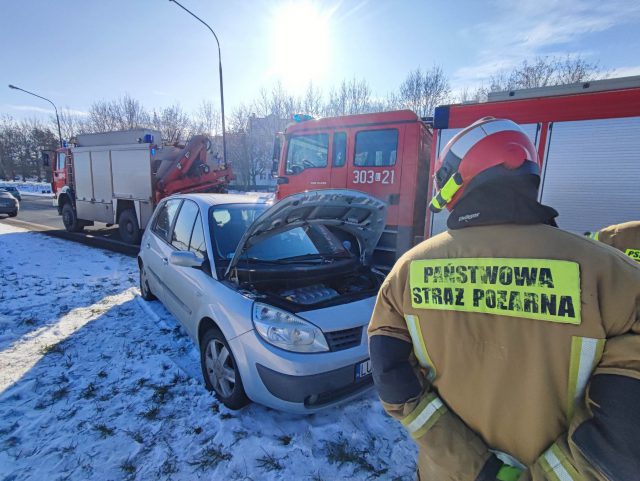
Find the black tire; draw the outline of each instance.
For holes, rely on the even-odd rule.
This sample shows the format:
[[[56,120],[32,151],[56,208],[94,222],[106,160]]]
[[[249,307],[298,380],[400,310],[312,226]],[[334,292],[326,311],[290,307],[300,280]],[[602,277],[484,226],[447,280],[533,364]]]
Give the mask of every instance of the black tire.
[[[146,273],[143,265],[141,262],[139,269],[139,287],[142,298],[147,301],[152,301],[156,299],[156,296],[152,292],[148,284]]]
[[[84,226],[80,220],[77,217],[76,213],[71,204],[68,202],[63,205],[61,213],[63,222],[65,229],[69,232],[81,232]]]
[[[136,214],[133,209],[127,209],[122,211],[118,220],[120,237],[125,242],[129,244],[139,244],[140,242],[141,234]]]
[[[17,210],[13,212],[8,214],[10,218],[11,217],[16,217],[18,215],[18,211]]]
[[[201,338],[200,349],[201,367],[206,388],[215,393],[216,397],[229,409],[237,410],[247,405],[250,401],[245,392],[242,381],[235,359],[223,334],[216,328],[209,328]],[[215,356],[214,351],[225,358],[219,363],[220,356]],[[226,357],[222,352],[222,348],[226,349]],[[230,380],[231,375],[230,371],[233,371],[233,381]],[[228,377],[224,376],[225,370]]]

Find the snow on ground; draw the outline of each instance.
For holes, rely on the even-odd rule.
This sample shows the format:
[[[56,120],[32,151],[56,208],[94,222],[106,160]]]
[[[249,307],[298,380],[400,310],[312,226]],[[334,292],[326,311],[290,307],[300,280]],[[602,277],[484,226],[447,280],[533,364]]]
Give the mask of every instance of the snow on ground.
[[[136,259],[28,232],[0,223],[0,454],[0,480],[237,480],[413,480],[416,449],[398,423],[385,415],[373,392],[357,401],[310,416],[293,416],[253,404],[239,412],[228,410],[203,388],[197,350],[174,318],[157,302],[146,303],[138,296]]]
[[[7,186],[11,186],[16,187],[21,194],[34,195],[44,195],[48,197],[52,197],[51,185],[50,183],[42,182],[26,181],[22,182],[18,181],[0,181],[0,187]]]

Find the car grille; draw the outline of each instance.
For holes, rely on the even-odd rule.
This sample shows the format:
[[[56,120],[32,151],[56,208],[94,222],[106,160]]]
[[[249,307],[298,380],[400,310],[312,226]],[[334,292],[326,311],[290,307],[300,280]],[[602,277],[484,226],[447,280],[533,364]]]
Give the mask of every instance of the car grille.
[[[326,332],[324,333],[330,349],[332,351],[338,351],[348,349],[359,345],[361,341],[362,331],[362,326],[358,327],[339,331]]]

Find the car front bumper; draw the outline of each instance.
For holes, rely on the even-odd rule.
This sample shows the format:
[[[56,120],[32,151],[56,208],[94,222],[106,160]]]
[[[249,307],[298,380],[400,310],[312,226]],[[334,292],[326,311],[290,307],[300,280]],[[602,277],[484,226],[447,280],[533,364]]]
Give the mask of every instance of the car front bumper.
[[[254,401],[272,408],[288,412],[304,414],[312,413],[355,398],[373,387],[371,374],[356,380],[356,369],[358,365],[369,358],[366,337],[366,326],[363,326],[361,342],[358,346],[341,351],[318,353],[293,353],[276,348],[263,341],[256,332],[252,330],[230,341],[230,346],[235,356],[247,395]]]

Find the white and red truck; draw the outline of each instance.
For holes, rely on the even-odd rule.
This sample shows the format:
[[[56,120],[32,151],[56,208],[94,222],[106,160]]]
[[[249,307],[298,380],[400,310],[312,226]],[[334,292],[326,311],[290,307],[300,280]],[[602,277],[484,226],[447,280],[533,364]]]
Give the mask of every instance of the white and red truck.
[[[276,199],[309,189],[346,188],[368,192],[388,202],[389,208],[386,228],[374,256],[375,263],[388,267],[404,252],[418,242],[444,230],[448,211],[433,215],[427,208],[433,192],[434,165],[440,151],[459,130],[485,116],[508,118],[520,124],[536,144],[543,167],[540,200],[560,211],[559,223],[562,228],[575,232],[595,231],[604,226],[640,218],[640,76],[551,87],[492,93],[487,102],[438,106],[432,119],[422,119],[410,111],[386,112],[309,120],[290,125],[276,140],[274,151],[274,173],[277,177]]]
[[[54,152],[52,185],[58,210],[67,231],[79,231],[97,221],[109,225],[118,224],[121,240],[133,244],[139,243],[140,232],[147,224],[159,200],[174,193],[201,192],[223,192],[233,176],[230,166],[211,154],[211,143],[206,136],[196,135],[185,144],[162,145],[160,132],[146,129],[136,129],[124,131],[78,135],[73,146],[59,148]]]

